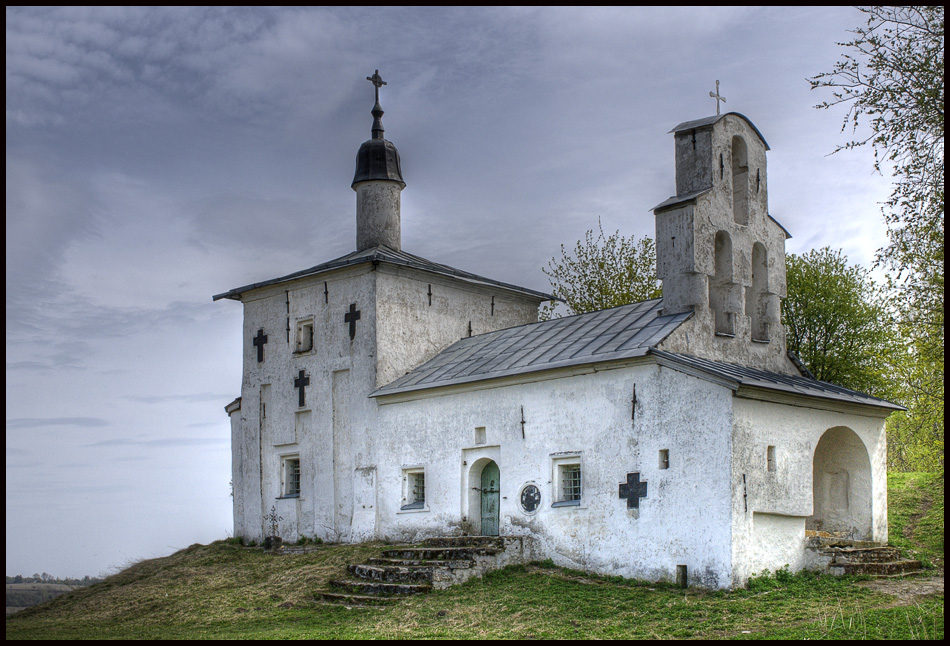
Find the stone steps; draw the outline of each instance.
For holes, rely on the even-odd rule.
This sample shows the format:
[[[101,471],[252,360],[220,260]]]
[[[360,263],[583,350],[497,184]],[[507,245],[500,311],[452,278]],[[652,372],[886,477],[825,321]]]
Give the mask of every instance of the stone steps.
[[[876,576],[896,576],[916,573],[922,570],[920,561],[901,559],[885,562],[832,563],[828,567],[829,573],[838,576],[848,574],[856,575],[865,574]]]
[[[434,547],[424,546],[422,547],[407,547],[384,551],[382,555],[385,558],[409,560],[424,563],[430,561],[472,561],[478,556],[501,554],[502,549],[491,547],[464,547],[460,546],[452,547]]]
[[[854,540],[831,536],[809,535],[806,541],[806,546],[817,557],[812,561],[829,573],[838,576],[849,574],[854,575],[862,574],[885,577],[901,576],[921,571],[920,561],[903,558],[898,548],[887,546],[879,542]]]
[[[318,594],[324,602],[357,606],[370,606],[391,603],[400,598],[450,586],[511,562],[520,562],[523,550],[521,539],[490,537],[443,537],[427,539],[420,545],[400,547],[383,551],[381,556],[368,559],[366,563],[348,565],[347,572],[355,578],[329,581],[330,590],[322,591]]]
[[[412,568],[449,568],[460,569],[474,566],[474,561],[470,560],[427,560],[373,557],[366,560],[367,564],[381,566],[390,566]]]

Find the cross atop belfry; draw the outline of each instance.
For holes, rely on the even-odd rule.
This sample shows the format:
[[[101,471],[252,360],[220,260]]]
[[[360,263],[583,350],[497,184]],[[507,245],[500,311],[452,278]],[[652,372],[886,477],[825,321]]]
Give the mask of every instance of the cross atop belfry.
[[[379,88],[382,86],[387,84],[380,76],[377,69],[372,77],[366,77],[366,79],[372,82],[376,89],[375,92],[376,103],[379,103]]]
[[[720,113],[720,102],[725,103],[727,99],[719,94],[719,89],[720,81],[716,79],[716,90],[714,94],[712,91],[709,92],[709,96],[716,99],[716,114],[719,115]],[[378,100],[378,94],[377,97]]]

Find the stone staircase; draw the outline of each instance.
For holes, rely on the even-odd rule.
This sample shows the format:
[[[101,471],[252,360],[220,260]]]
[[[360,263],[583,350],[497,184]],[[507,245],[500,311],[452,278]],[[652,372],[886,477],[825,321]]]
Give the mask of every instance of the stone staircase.
[[[822,532],[808,532],[806,538],[806,554],[809,561],[810,569],[822,570],[837,576],[848,574],[866,574],[876,576],[899,576],[919,572],[922,564],[916,560],[909,560],[902,557],[898,548],[890,547],[878,542],[853,540],[836,537]]]
[[[524,546],[521,538],[514,537],[473,536],[469,537],[448,537],[427,539],[420,545],[394,547],[362,564],[350,564],[347,569],[351,578],[329,581],[330,589],[319,593],[323,601],[351,606],[372,606],[388,604],[410,595],[430,592],[434,589],[443,589],[509,564],[524,562]]]

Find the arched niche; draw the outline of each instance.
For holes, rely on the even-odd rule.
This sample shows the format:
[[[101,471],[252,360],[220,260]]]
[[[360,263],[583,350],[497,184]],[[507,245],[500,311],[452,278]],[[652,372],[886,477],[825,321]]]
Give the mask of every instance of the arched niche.
[[[816,446],[813,458],[813,515],[806,520],[806,529],[828,532],[835,536],[858,540],[870,540],[872,536],[872,488],[871,467],[868,452],[863,442],[855,432],[846,427],[834,427],[824,433]]]
[[[748,153],[746,144],[740,136],[733,136],[732,141],[731,161],[732,179],[732,201],[734,222],[743,225],[747,225],[749,221],[749,180]]]
[[[730,296],[734,282],[733,277],[733,259],[732,242],[728,233],[724,231],[718,231],[715,236],[714,243],[714,275],[710,277],[708,301],[715,318],[715,333],[722,335],[735,335],[735,317]]]
[[[750,318],[752,339],[758,341],[769,341],[768,299],[769,289],[768,262],[767,250],[761,242],[755,242],[752,249],[752,284],[747,290],[745,303],[746,313]]]

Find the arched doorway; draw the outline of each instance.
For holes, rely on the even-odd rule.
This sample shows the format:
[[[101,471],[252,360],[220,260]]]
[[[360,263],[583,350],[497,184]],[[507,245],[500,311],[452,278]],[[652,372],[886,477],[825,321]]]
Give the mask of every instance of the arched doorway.
[[[816,446],[813,458],[813,494],[814,500],[813,515],[807,519],[806,529],[828,532],[836,536],[858,540],[870,540],[872,536],[872,493],[870,461],[866,447],[858,435],[847,427],[836,427],[828,430],[823,434]]]

